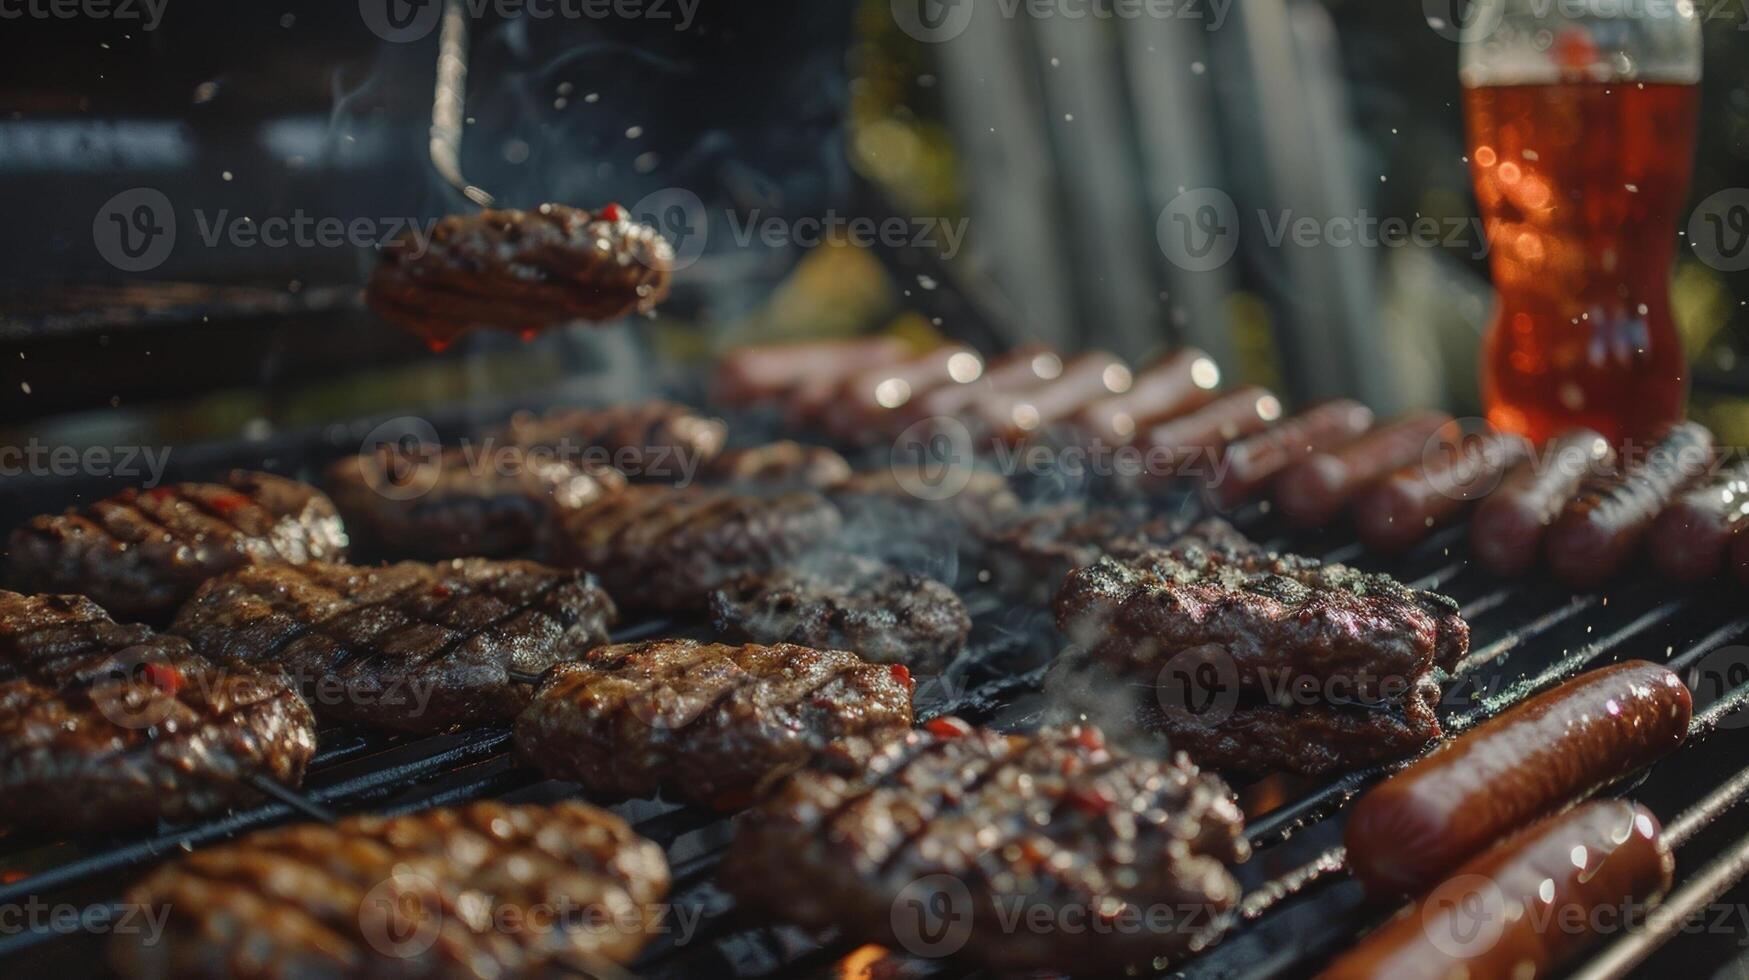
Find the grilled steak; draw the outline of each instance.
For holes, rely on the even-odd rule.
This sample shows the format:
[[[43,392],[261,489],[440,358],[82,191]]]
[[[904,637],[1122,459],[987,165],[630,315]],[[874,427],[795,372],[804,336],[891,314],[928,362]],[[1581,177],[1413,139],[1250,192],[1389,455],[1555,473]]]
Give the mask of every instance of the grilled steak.
[[[815,767],[792,775],[761,805],[742,816],[719,881],[743,901],[811,927],[838,926],[849,936],[933,957],[962,952],[998,972],[1043,970],[1098,974],[1185,950],[1214,914],[1234,907],[1240,891],[1227,866],[1248,856],[1240,814],[1225,785],[1179,756],[1171,761],[1134,757],[1106,744],[1097,728],[1046,728],[1034,736],[1003,735],[946,718],[876,751],[871,759],[826,757]]]
[[[658,400],[596,409],[556,408],[542,414],[518,412],[496,436],[498,441],[554,454],[560,459],[585,464],[609,466],[638,481],[675,484],[690,482],[702,467],[721,454],[727,434],[726,423],[682,405]]]
[[[1075,641],[1121,672],[1156,671],[1177,652],[1213,645],[1233,660],[1241,683],[1254,687],[1270,677],[1414,679],[1434,666],[1451,667],[1467,651],[1469,630],[1452,599],[1429,592],[1412,590],[1385,576],[1296,556],[1210,548],[1191,541],[1180,547],[1149,549],[1123,559],[1105,558],[1069,574],[1054,603],[1058,625]]]
[[[743,449],[727,450],[704,467],[703,476],[710,481],[767,488],[826,490],[848,479],[852,472],[850,465],[840,453],[828,447],[804,444],[788,440],[783,440]]]
[[[1117,508],[1087,508],[1074,502],[1041,509],[985,533],[984,563],[991,572],[994,585],[1002,594],[1048,603],[1070,571],[1094,563],[1101,555],[1127,556],[1151,547],[1192,539],[1220,549],[1244,550],[1256,547],[1224,520],[1213,518],[1194,523],[1170,516],[1145,517]]]
[[[546,203],[534,211],[494,210],[445,217],[432,229],[428,241],[418,240],[411,231],[386,247],[366,291],[367,303],[380,315],[443,347],[467,329],[480,326],[528,333],[573,320],[608,321],[652,309],[668,294],[673,250],[654,228],[631,220],[616,204],[595,212]]]
[[[555,536],[557,512],[588,504],[627,485],[623,475],[609,467],[575,465],[511,445],[477,449],[427,447],[408,455],[388,449],[341,459],[330,471],[328,483],[335,502],[346,519],[355,552],[362,550],[396,558],[539,557]]]
[[[11,535],[6,577],[18,588],[86,594],[116,616],[152,619],[168,615],[206,579],[235,568],[255,564],[291,564],[343,558],[347,541],[338,515],[328,498],[305,484],[264,473],[234,471],[220,484],[182,483],[145,490],[130,489],[80,510],[32,518]]]
[[[561,514],[562,533],[557,548],[561,562],[595,572],[615,600],[624,606],[669,613],[691,613],[706,609],[711,591],[745,573],[772,569],[796,558],[836,535],[841,525],[837,511],[820,496],[800,491],[765,499],[717,489],[634,486],[588,506]]]
[[[320,716],[367,726],[422,733],[508,722],[529,700],[528,685],[511,681],[507,671],[536,673],[604,642],[616,612],[608,597],[582,574],[527,562],[461,559],[437,564],[408,562],[372,568],[320,563],[300,566],[246,568],[207,583],[178,614],[173,631],[189,638],[197,652],[217,661],[246,663],[285,674],[297,682]]]
[[[183,638],[155,634],[145,626],[117,624],[84,596],[0,594],[0,782],[0,824],[57,832],[87,832],[118,829],[161,820],[180,822],[260,800],[244,780],[261,775],[289,786],[298,786],[315,747],[314,721],[307,706],[284,681],[245,669],[220,667],[194,655]]]
[[[119,934],[110,942],[110,960],[121,976],[135,980],[182,978],[291,977],[451,978],[600,975],[601,964],[631,961],[658,925],[670,878],[663,852],[614,815],[574,801],[542,806],[482,802],[399,817],[357,816],[332,825],[308,824],[261,831],[231,843],[197,851],[152,874],[125,896],[130,905],[167,912],[162,938],[143,931]]]
[[[880,562],[849,555],[824,555],[797,566],[743,576],[712,595],[712,619],[719,633],[758,643],[792,643],[815,648],[851,650],[869,661],[903,664],[915,670],[938,673],[962,648],[972,624],[963,602],[949,587],[932,579],[904,572]]]
[[[904,667],[870,664],[845,651],[819,651],[789,644],[733,646],[675,639],[607,646],[592,651],[580,662],[562,664],[550,670],[516,725],[517,750],[524,760],[551,776],[580,783],[593,798],[619,799],[663,794],[726,809],[742,805],[775,775],[805,764],[834,738],[863,736],[874,740],[897,736],[910,726],[912,682]]]
[[[1183,750],[1200,764],[1226,771],[1248,773],[1284,771],[1307,775],[1324,775],[1411,756],[1441,735],[1435,712],[1441,689],[1430,673],[1418,676],[1406,691],[1387,698],[1325,700],[1303,691],[1278,703],[1262,692],[1227,691],[1216,675],[1187,673],[1174,680],[1120,675],[1085,656],[1072,654],[1059,658],[1045,679],[1045,698],[1063,718],[1088,720],[1109,730],[1164,734],[1171,749]],[[1194,658],[1183,666],[1191,671],[1199,664]]]

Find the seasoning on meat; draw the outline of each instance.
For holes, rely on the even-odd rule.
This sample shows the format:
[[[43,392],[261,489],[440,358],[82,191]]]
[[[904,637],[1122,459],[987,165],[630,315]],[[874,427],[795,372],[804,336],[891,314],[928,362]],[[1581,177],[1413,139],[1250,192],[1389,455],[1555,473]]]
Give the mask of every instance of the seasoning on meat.
[[[120,829],[160,821],[180,822],[261,801],[247,781],[260,776],[297,787],[315,750],[315,727],[310,711],[289,684],[251,670],[218,666],[195,655],[181,637],[156,634],[145,626],[118,624],[84,596],[0,594],[0,759],[0,824],[56,832],[89,832]]]
[[[558,662],[574,659],[605,640],[616,611],[608,597],[582,574],[523,561],[460,559],[437,564],[410,562],[371,568],[328,564],[246,568],[210,582],[179,612],[173,628],[203,655],[220,662],[243,662],[287,675],[298,683],[320,716],[372,727],[423,733],[509,722],[529,700],[529,686],[512,680],[508,672],[537,673]]]
[[[300,563],[343,559],[348,539],[330,499],[306,484],[265,473],[233,471],[220,484],[180,483],[144,490],[130,489],[81,509],[36,517],[14,530],[10,540],[7,579],[24,590],[78,593],[91,597],[111,613],[120,617],[155,619],[169,614],[207,579],[243,565]]]

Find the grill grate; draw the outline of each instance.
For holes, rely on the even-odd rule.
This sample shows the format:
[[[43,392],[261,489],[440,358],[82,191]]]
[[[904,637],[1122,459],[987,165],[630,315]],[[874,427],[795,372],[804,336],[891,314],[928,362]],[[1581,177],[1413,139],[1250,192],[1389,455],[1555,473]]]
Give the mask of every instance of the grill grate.
[[[1450,733],[1462,731],[1532,694],[1597,665],[1633,657],[1666,662],[1689,678],[1698,698],[1693,738],[1677,754],[1613,792],[1628,792],[1666,819],[1732,780],[1749,744],[1741,724],[1721,722],[1749,699],[1749,682],[1731,687],[1714,656],[1749,636],[1749,617],[1726,591],[1674,592],[1653,581],[1630,582],[1606,594],[1574,596],[1538,582],[1501,584],[1463,562],[1462,528],[1443,530],[1400,559],[1378,563],[1340,535],[1284,535],[1267,514],[1253,511],[1237,518],[1243,530],[1272,547],[1359,564],[1454,596],[1472,625],[1473,650],[1448,685],[1441,717]],[[1301,975],[1389,912],[1366,906],[1358,884],[1340,873],[1340,822],[1329,817],[1392,766],[1382,766],[1321,781],[1274,777],[1238,787],[1252,817],[1246,829],[1257,853],[1241,872],[1248,894],[1239,923],[1216,945],[1177,969],[1187,977]],[[850,952],[850,944],[742,915],[712,879],[731,836],[730,823],[715,814],[655,801],[637,801],[617,807],[646,836],[666,846],[674,871],[673,903],[699,922],[685,943],[672,934],[658,936],[634,969],[647,976],[730,975],[744,977],[817,974]],[[381,735],[325,730],[305,789],[309,798],[340,813],[408,811],[494,795],[526,801],[557,799],[574,790],[516,766],[507,731],[489,730],[425,738]],[[144,867],[176,852],[296,818],[287,806],[276,803],[148,837],[72,844],[20,837],[0,840],[0,908],[32,901],[100,906],[115,901],[122,886]],[[1054,641],[1046,615],[1023,616],[990,596],[973,596],[973,639],[944,682],[919,687],[918,719],[953,713],[1001,728],[1036,725],[1043,706],[1038,691]],[[8,973],[93,968],[100,944],[88,936],[18,931],[0,936],[0,962]],[[1722,874],[1741,858],[1741,844],[1700,833],[1678,853],[1678,887]],[[953,963],[905,962],[907,976],[963,974]],[[617,632],[616,639],[635,639],[671,631],[665,622],[643,622]],[[1675,947],[1695,945],[1690,936],[1676,935]]]

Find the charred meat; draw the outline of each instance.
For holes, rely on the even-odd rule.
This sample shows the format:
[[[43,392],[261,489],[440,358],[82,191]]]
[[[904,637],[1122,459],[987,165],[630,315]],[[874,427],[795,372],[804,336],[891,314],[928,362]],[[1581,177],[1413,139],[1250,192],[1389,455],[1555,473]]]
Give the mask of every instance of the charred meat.
[[[623,474],[603,466],[580,466],[514,446],[443,449],[431,446],[404,453],[391,447],[341,460],[330,469],[328,486],[351,532],[354,549],[397,558],[441,559],[463,557],[539,557],[555,536],[558,512],[585,506],[627,485]]]
[[[707,608],[711,592],[743,574],[774,569],[805,554],[834,536],[842,524],[837,510],[819,495],[802,491],[766,498],[698,487],[676,488],[639,485],[561,515],[561,533],[557,548],[560,562],[596,573],[618,604],[643,610],[672,613],[695,613]]]
[[[163,821],[180,822],[261,800],[247,780],[263,776],[289,786],[298,786],[315,747],[315,725],[308,707],[285,681],[246,669],[221,667],[195,655],[181,637],[154,634],[148,627],[118,624],[84,596],[0,594],[0,810],[0,825],[56,832],[95,832]]]
[[[766,801],[742,816],[719,881],[743,901],[810,927],[838,926],[849,936],[929,956],[960,951],[997,972],[1060,971],[1099,974],[1185,950],[1213,916],[1235,906],[1240,890],[1228,867],[1249,856],[1239,811],[1224,783],[1179,756],[1169,761],[1129,755],[1106,743],[1095,727],[1047,728],[1032,736],[998,734],[943,717],[864,758],[849,752],[789,777]],[[1014,928],[1014,922],[1039,923],[1041,911],[1047,928]]]
[[[562,664],[550,670],[515,726],[519,756],[551,776],[580,783],[593,798],[618,799],[664,795],[725,809],[741,806],[778,775],[808,763],[834,739],[899,737],[912,723],[912,680],[904,667],[871,664],[848,652],[816,650],[788,644],[731,646],[687,640],[660,640],[600,647],[579,662]]]
[[[300,563],[343,559],[348,541],[331,500],[309,485],[265,473],[234,471],[218,484],[181,483],[144,490],[131,489],[78,510],[36,517],[14,530],[10,539],[6,578],[18,588],[86,594],[117,617],[154,619],[168,615],[206,579],[241,566]]]
[[[963,647],[972,624],[964,603],[948,586],[929,578],[904,572],[878,561],[847,555],[824,555],[799,565],[742,576],[712,595],[712,619],[719,633],[757,643],[791,643],[822,649],[845,649],[874,662],[903,664],[917,671],[938,673]]]
[[[662,851],[614,815],[574,801],[542,806],[484,802],[397,817],[356,816],[333,825],[307,824],[257,832],[235,842],[194,852],[152,874],[125,897],[131,905],[168,911],[164,934],[148,942],[144,931],[118,934],[110,944],[110,961],[129,980],[237,977],[375,977],[428,978],[598,975],[601,964],[629,962],[657,926],[670,875]]]
[[[596,212],[547,203],[534,211],[494,210],[442,218],[424,241],[411,231],[386,247],[366,291],[367,302],[378,314],[442,347],[474,326],[529,333],[574,320],[602,322],[652,310],[667,295],[673,259],[673,250],[655,229],[630,219],[624,209],[612,204]]]
[[[210,582],[178,613],[173,631],[189,638],[197,652],[219,662],[242,662],[295,679],[319,715],[390,730],[426,733],[470,726],[508,723],[529,700],[528,685],[511,680],[508,672],[536,673],[604,642],[616,612],[608,597],[582,574],[523,561],[461,559],[435,564],[409,562],[370,568],[329,564],[246,568]]]
[[[565,407],[552,409],[543,414],[519,412],[495,435],[496,441],[539,451],[573,463],[613,467],[636,481],[675,484],[687,483],[722,452],[727,435],[726,423],[675,403],[655,400],[593,409]]]

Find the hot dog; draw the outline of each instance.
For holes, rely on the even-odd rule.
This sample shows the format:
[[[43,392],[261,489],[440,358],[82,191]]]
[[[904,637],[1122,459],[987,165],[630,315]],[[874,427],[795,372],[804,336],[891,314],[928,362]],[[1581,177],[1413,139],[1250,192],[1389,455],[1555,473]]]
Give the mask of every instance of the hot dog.
[[[973,350],[960,345],[946,345],[903,362],[859,371],[839,385],[825,414],[824,425],[829,434],[849,442],[871,443],[902,430],[903,426],[894,427],[895,411],[916,398],[939,387],[951,385],[969,385],[983,374],[983,361]]]
[[[1595,431],[1582,428],[1569,431],[1551,440],[1540,453],[1519,463],[1508,471],[1498,487],[1479,504],[1470,524],[1471,553],[1482,567],[1498,575],[1518,575],[1535,563],[1544,534],[1589,473],[1612,469],[1616,454],[1606,439]]]
[[[1358,801],[1345,828],[1350,864],[1371,895],[1419,894],[1453,869],[1526,822],[1559,809],[1669,753],[1685,739],[1692,710],[1691,693],[1676,674],[1662,666],[1643,661],[1630,661],[1591,671],[1519,705],[1454,740],[1374,787]]]
[[[897,425],[906,426],[927,418],[956,416],[979,401],[1028,389],[1061,376],[1064,366],[1061,355],[1044,344],[1026,344],[991,361],[981,377],[971,384],[945,385],[924,393],[895,411]]]
[[[1427,442],[1453,421],[1446,413],[1428,411],[1415,414],[1371,432],[1342,447],[1313,454],[1283,471],[1275,482],[1275,505],[1290,522],[1303,528],[1327,525],[1361,490],[1379,478],[1421,459]]]
[[[1065,365],[1060,376],[1020,391],[981,401],[974,405],[974,414],[996,440],[1007,442],[1017,442],[1055,423],[1071,417],[1091,403],[1117,393],[1128,391],[1133,381],[1132,373],[1120,359],[1105,351],[1093,351],[1076,356]]]
[[[712,388],[714,400],[732,406],[744,406],[785,396],[814,381],[840,381],[853,372],[902,360],[909,350],[904,342],[894,337],[870,337],[857,339],[762,345],[739,348],[724,355],[716,367]]]
[[[1681,582],[1699,582],[1718,574],[1726,561],[1733,536],[1749,526],[1749,462],[1742,462],[1717,474],[1713,478],[1681,495],[1658,516],[1649,538],[1654,564],[1662,575]]]
[[[1712,436],[1698,423],[1686,422],[1671,427],[1648,448],[1641,459],[1625,460],[1620,472],[1587,480],[1548,530],[1545,545],[1548,563],[1559,579],[1573,588],[1592,588],[1608,580],[1634,552],[1663,508],[1683,489],[1702,477],[1710,464]]]
[[[1109,445],[1128,445],[1137,432],[1205,405],[1212,399],[1220,381],[1220,372],[1214,361],[1198,348],[1185,348],[1137,372],[1129,391],[1098,399],[1076,413],[1074,420],[1088,438],[1102,441]]]
[[[1212,466],[1222,448],[1231,442],[1261,432],[1281,416],[1281,403],[1272,392],[1253,384],[1218,397],[1197,410],[1148,429],[1137,439],[1137,444],[1146,454],[1149,472],[1155,476],[1155,482],[1180,471],[1180,463],[1204,455]]]
[[[1211,503],[1222,508],[1231,508],[1246,498],[1287,467],[1313,453],[1338,448],[1371,429],[1374,419],[1371,409],[1353,400],[1339,399],[1317,405],[1285,420],[1276,426],[1228,445],[1224,455],[1225,475],[1205,494]]]
[[[1545,977],[1596,938],[1592,925],[1624,926],[1618,910],[1632,903],[1649,906],[1671,888],[1674,862],[1656,817],[1642,806],[1621,799],[1591,803],[1541,821],[1468,862],[1405,914],[1393,917],[1319,974],[1329,980],[1445,980],[1452,977]],[[1617,916],[1606,922],[1598,916],[1602,910]]]
[[[1382,552],[1400,552],[1425,537],[1431,529],[1457,516],[1468,503],[1491,492],[1507,469],[1530,456],[1532,446],[1521,436],[1488,431],[1443,441],[1418,462],[1397,471],[1356,496],[1351,514],[1362,541],[1369,547]]]

